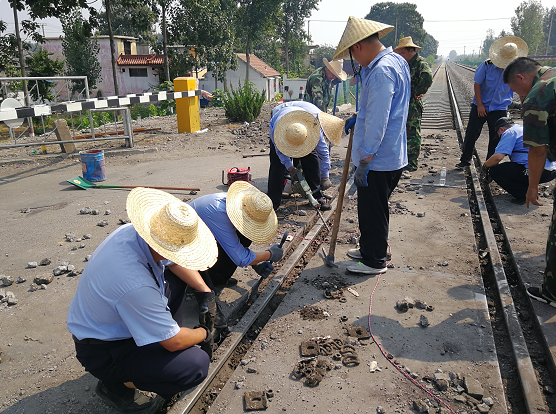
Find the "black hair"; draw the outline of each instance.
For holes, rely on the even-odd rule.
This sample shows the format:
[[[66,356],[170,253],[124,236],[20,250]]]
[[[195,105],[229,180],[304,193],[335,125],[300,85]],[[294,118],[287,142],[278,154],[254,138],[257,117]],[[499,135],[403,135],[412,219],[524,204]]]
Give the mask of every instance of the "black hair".
[[[516,74],[525,74],[536,73],[541,65],[540,63],[532,59],[525,57],[519,57],[514,60],[508,64],[503,73],[503,83],[507,84],[514,79]]]

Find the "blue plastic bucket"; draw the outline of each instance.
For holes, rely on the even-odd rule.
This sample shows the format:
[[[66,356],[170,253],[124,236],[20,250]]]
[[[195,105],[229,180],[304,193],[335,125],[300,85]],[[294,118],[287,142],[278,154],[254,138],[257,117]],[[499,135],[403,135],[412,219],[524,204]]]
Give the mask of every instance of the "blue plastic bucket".
[[[82,165],[83,178],[87,180],[95,182],[102,181],[106,180],[105,169],[105,165],[104,154],[103,150],[89,150],[87,151],[80,151],[80,158]]]

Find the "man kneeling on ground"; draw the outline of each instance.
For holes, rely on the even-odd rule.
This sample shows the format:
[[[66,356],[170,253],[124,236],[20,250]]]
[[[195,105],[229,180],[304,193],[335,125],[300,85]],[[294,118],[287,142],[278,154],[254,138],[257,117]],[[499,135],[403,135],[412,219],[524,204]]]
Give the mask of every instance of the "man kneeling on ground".
[[[515,198],[511,200],[512,203],[523,205],[526,201],[526,195],[529,184],[528,156],[529,148],[523,146],[523,126],[514,123],[509,117],[503,117],[495,122],[495,129],[500,139],[494,153],[484,164],[484,168],[495,182]],[[547,159],[539,182],[544,183],[548,182],[556,178],[556,162],[552,162]],[[500,163],[507,154],[510,158],[510,162]]]
[[[216,262],[218,252],[216,242],[209,229],[190,206],[170,194],[154,189],[136,188],[129,194],[126,206],[132,224],[122,226],[105,239],[95,251],[86,266],[69,309],[67,325],[75,343],[77,358],[87,371],[99,379],[96,389],[97,395],[108,404],[124,413],[155,413],[165,401],[178,393],[201,383],[207,375],[213,344],[211,331],[202,325],[192,328],[181,327],[183,312],[182,307],[186,285],[202,292],[210,292],[197,270],[205,270]],[[136,389],[158,393],[157,397],[151,399],[140,393]],[[165,265],[173,271],[170,277],[164,275]]]

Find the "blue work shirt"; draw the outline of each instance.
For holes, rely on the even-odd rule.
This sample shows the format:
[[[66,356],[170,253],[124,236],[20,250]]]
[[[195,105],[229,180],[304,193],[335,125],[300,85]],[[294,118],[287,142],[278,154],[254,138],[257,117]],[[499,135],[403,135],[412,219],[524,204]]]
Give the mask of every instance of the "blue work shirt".
[[[204,223],[208,226],[217,242],[218,242],[235,265],[241,267],[246,267],[255,260],[256,254],[248,248],[243,246],[237,234],[236,229],[230,220],[226,212],[226,193],[217,193],[203,196],[190,201],[189,203],[197,213]]]
[[[359,161],[373,155],[370,164],[370,170],[379,171],[395,171],[408,164],[406,126],[409,102],[411,91],[411,81],[409,67],[405,59],[392,51],[390,46],[378,54],[368,67],[364,67],[361,74],[362,84],[360,103],[360,109],[357,115],[353,138],[352,159],[355,165],[359,165]]]
[[[80,279],[74,298],[70,304],[67,323],[68,330],[79,339],[90,338],[110,341],[133,338],[139,347],[171,338],[181,329],[173,318],[167,305],[168,301],[164,294],[164,263],[172,263],[168,261],[155,262],[147,244],[138,234],[132,224],[127,224],[116,230],[103,241],[90,258]]]
[[[303,110],[310,113],[316,117],[321,112],[319,108],[310,102],[300,101],[293,101],[284,103],[274,108],[272,112],[272,117],[270,121],[270,137],[274,145],[274,129],[279,119],[284,115],[289,112],[297,110]],[[329,149],[324,134],[321,128],[320,133],[320,138],[315,149],[313,151],[319,159],[321,178],[329,178],[330,161]],[[292,167],[293,165],[291,158],[280,152],[276,146],[275,147],[276,152],[282,164],[288,169]]]
[[[503,133],[502,133],[500,141],[495,150],[495,153],[505,154],[510,157],[510,161],[523,165],[528,169],[528,154],[529,148],[523,146],[523,126],[515,124]],[[551,162],[546,158],[544,169],[552,171],[556,170],[556,162]]]
[[[513,99],[513,91],[511,91],[508,85],[503,82],[503,74],[504,70],[495,66],[488,58],[487,60],[479,65],[475,72],[474,78],[474,82],[480,85],[482,102],[488,112],[499,110],[506,110],[512,101]],[[477,105],[476,99],[474,96],[473,103]]]

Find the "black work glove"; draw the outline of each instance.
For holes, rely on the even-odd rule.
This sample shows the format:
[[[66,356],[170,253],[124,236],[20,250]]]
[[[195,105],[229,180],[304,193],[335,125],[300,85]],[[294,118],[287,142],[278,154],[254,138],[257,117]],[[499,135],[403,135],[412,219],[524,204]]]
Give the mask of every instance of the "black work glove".
[[[207,353],[210,359],[212,359],[212,354],[213,350],[214,342],[213,336],[210,329],[207,327],[203,325],[198,325],[193,328],[193,329],[202,328],[204,328],[206,332],[206,337],[203,341],[198,344],[201,349]]]
[[[205,326],[212,330],[214,326],[214,320],[216,316],[217,310],[215,292],[211,291],[212,292],[194,292],[198,303],[199,315],[199,321],[200,325]]]
[[[481,170],[482,177],[488,185],[491,181],[492,183],[492,179],[489,173],[490,167],[488,167],[484,164],[483,163]]]
[[[263,279],[268,277],[274,269],[274,267],[270,261],[266,261],[259,263],[251,266],[256,271],[256,273],[260,275]]]
[[[355,179],[357,186],[366,187],[368,186],[367,179],[367,171],[369,167],[370,163],[370,159],[369,161],[360,160],[356,170],[355,173]]]
[[[269,249],[267,250],[270,252],[270,256],[269,261],[272,262],[278,262],[283,256],[283,250],[278,244],[274,245]]]
[[[348,134],[351,129],[354,128],[356,122],[357,114],[358,113],[354,113],[351,117],[345,120],[344,129],[345,133]]]

